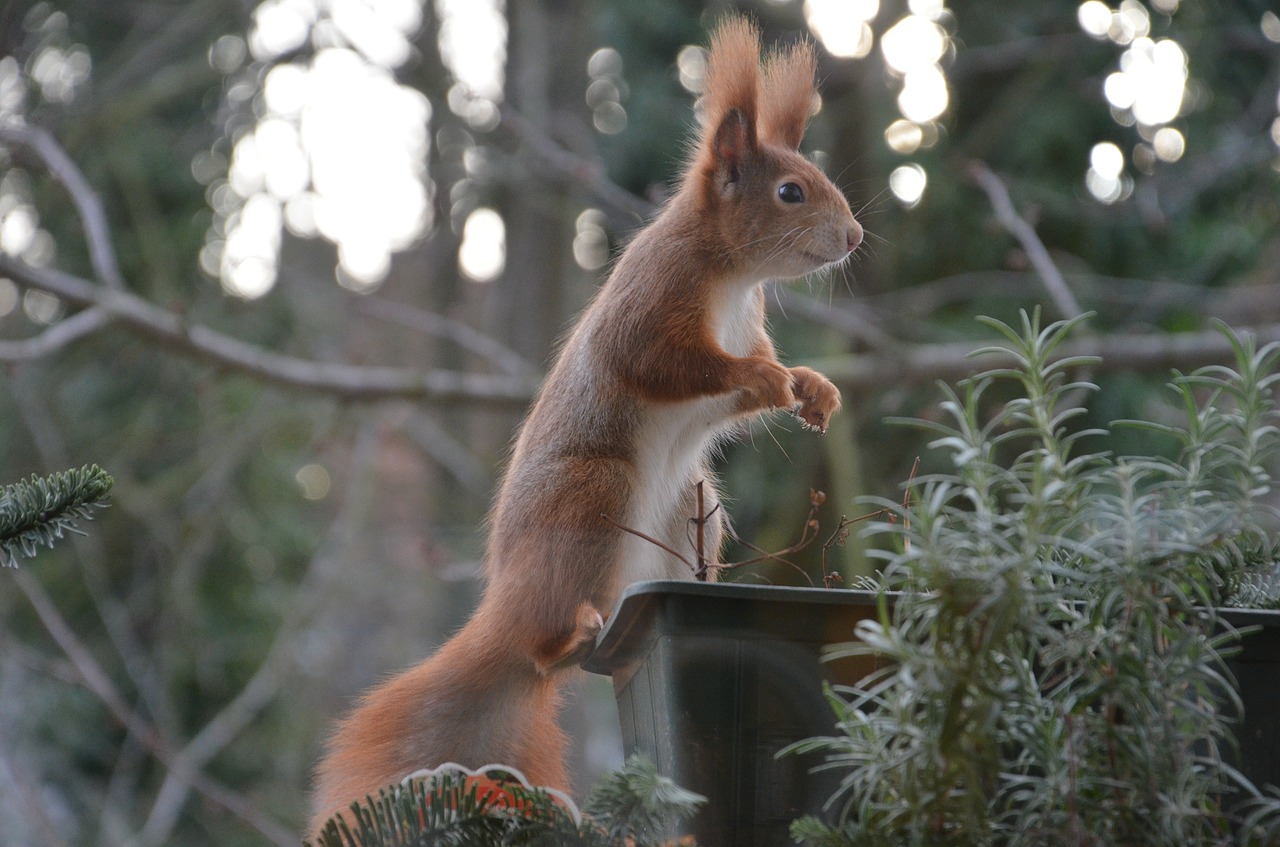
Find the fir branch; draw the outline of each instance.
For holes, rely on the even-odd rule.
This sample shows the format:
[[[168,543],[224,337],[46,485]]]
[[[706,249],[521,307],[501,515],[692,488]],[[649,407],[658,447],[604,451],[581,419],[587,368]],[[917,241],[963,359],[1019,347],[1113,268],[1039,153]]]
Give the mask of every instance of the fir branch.
[[[412,778],[404,783],[381,790],[377,798],[367,797],[363,803],[353,803],[350,808],[351,823],[343,813],[329,820],[320,833],[315,847],[423,847],[430,845],[465,845],[469,847],[498,847],[510,844],[579,844],[578,825],[571,813],[556,803],[547,791],[515,782],[504,782],[500,789],[482,789],[474,778],[448,770]]]
[[[585,813],[607,832],[611,844],[655,845],[667,842],[680,822],[689,817],[706,801],[705,797],[680,787],[672,780],[658,773],[656,766],[641,754],[635,754],[628,759],[623,768],[604,777],[592,791],[585,804]]]
[[[505,770],[499,766],[489,766],[476,773],[450,764],[428,773],[420,774],[351,805],[350,810],[327,821],[313,847],[421,847],[451,845],[462,847],[496,847],[519,844],[555,847],[697,847],[689,838],[674,841],[672,832],[682,820],[690,816],[705,799],[674,784],[641,755],[631,756],[622,769],[605,777],[587,799],[587,814],[580,819],[568,798],[557,799],[557,792],[529,786],[512,770],[513,779],[496,782],[490,777]]]
[[[76,525],[79,521],[92,520],[94,509],[106,507],[106,497],[113,484],[113,478],[95,464],[41,478],[33,475],[30,479],[6,486],[0,492],[0,565],[16,568],[19,557],[31,558],[41,546],[51,547],[68,532],[81,532]]]

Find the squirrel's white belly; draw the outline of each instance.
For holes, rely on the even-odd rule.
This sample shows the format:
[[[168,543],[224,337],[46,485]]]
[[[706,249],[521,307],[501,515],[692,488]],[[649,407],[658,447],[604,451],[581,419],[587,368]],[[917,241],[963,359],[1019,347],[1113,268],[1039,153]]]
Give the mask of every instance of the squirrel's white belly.
[[[689,489],[698,482],[694,470],[703,468],[716,443],[735,425],[736,392],[678,403],[653,405],[642,411],[636,441],[635,459],[637,474],[624,526],[663,542],[694,563],[696,557],[692,509]],[[760,318],[758,294],[754,287],[746,287],[727,293],[712,316],[717,338],[724,350],[735,356],[748,356],[755,342]],[[626,532],[620,550],[621,587],[645,579],[692,578],[692,568],[650,541]],[[708,496],[706,510],[713,509],[716,500]]]
[[[736,398],[731,394],[646,410],[637,440],[635,457],[637,472],[624,525],[661,542],[682,554],[691,563],[696,557],[692,519],[697,517],[690,508],[692,488],[698,481],[694,471],[704,466],[704,460],[716,441],[730,426]],[[622,586],[645,579],[693,578],[692,569],[653,542],[626,532],[620,546]],[[709,495],[706,507],[709,511],[716,503]]]

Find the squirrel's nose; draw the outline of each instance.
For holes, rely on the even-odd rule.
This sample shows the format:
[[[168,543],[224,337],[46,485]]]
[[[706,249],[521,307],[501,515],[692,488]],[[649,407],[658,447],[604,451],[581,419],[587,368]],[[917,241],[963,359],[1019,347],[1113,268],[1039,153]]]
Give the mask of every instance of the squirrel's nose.
[[[863,239],[864,233],[862,226],[855,220],[851,219],[846,233],[847,249],[851,254],[859,246]]]

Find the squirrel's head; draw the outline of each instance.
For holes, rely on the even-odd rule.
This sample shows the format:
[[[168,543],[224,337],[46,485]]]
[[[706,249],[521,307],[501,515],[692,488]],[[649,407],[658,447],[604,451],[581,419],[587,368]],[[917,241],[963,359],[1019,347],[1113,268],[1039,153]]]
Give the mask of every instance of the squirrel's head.
[[[863,233],[840,190],[799,149],[813,106],[816,61],[811,43],[805,42],[772,53],[762,62],[759,30],[747,19],[735,16],[723,21],[712,36],[701,106],[703,125],[686,177],[686,188],[694,191],[702,219],[711,227],[710,235],[727,253],[726,262],[760,277],[797,277],[844,260],[860,244]]]

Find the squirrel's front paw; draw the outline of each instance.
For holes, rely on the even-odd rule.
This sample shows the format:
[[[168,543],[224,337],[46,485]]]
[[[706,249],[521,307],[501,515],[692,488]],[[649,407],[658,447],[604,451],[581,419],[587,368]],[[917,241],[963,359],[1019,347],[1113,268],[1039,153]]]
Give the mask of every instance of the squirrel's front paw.
[[[763,357],[752,357],[746,360],[746,368],[741,381],[743,395],[740,405],[740,411],[746,412],[764,409],[792,409],[798,401],[792,389],[793,379],[790,371],[775,360]]]
[[[831,418],[841,406],[840,391],[824,376],[808,367],[792,367],[789,372],[792,379],[792,390],[800,405],[795,413],[807,427],[825,434]]]

